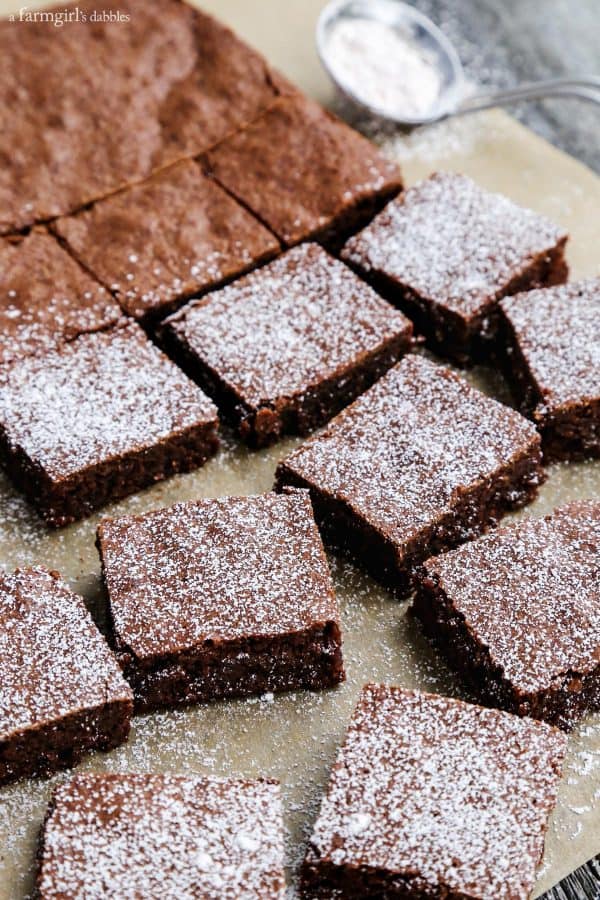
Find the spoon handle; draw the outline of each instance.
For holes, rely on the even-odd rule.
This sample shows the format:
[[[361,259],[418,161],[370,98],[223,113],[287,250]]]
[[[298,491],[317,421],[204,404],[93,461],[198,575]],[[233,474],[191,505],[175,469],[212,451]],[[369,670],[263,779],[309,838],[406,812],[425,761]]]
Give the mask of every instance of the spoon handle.
[[[575,98],[598,104],[600,104],[600,78],[593,77],[585,78],[571,78],[567,77],[523,84],[514,88],[489,92],[478,93],[462,100],[451,115],[461,115],[497,106],[507,105],[526,100],[535,100],[548,97]]]

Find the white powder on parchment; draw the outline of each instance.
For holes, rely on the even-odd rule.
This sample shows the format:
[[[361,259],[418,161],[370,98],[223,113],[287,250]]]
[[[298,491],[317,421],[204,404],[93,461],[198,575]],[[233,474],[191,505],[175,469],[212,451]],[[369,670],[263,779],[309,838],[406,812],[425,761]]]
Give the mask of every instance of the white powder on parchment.
[[[327,58],[333,76],[342,87],[362,102],[393,118],[413,118],[426,117],[433,109],[440,94],[441,80],[431,55],[411,41],[410,36],[382,22],[363,18],[341,19],[332,31],[327,44]]]

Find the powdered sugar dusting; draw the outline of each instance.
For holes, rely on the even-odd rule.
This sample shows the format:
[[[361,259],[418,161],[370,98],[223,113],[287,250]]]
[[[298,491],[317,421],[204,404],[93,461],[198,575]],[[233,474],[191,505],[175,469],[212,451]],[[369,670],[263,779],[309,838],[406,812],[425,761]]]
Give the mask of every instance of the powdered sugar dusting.
[[[527,449],[534,453],[539,443],[535,428],[516,412],[481,394],[447,369],[411,354],[390,371],[352,405],[338,416],[323,433],[309,440],[284,460],[281,471],[289,470],[350,507],[401,546],[422,529],[453,508],[459,490],[496,475]]]
[[[548,726],[449,699],[372,684],[364,689],[338,760],[310,842],[312,860],[323,860],[337,867],[362,865],[406,877],[414,889],[433,894],[447,890],[468,896],[494,897],[498,900],[527,900],[532,889],[548,814],[553,808],[566,739]],[[358,818],[365,827],[354,826]]]
[[[47,570],[39,568],[19,570],[13,575],[0,575],[0,652],[1,668],[0,691],[0,738],[4,740],[21,730],[51,722],[83,708],[93,708],[114,700],[131,698],[131,693],[111,652],[93,623],[81,599],[70,591]]]
[[[566,404],[598,400],[600,396],[600,279],[592,279],[517,295],[501,301],[501,308],[514,329],[519,348],[540,391],[538,413],[544,413]]]
[[[87,466],[126,452],[150,447],[173,433],[198,424],[216,422],[216,409],[208,398],[172,363],[152,345],[137,325],[130,323],[121,328],[83,336],[40,359],[31,357],[18,362],[5,375],[0,396],[0,421],[12,446],[19,446],[53,478],[62,478]]]
[[[266,401],[292,397],[353,366],[366,354],[376,351],[395,336],[409,333],[411,325],[407,319],[383,300],[343,264],[331,257],[316,244],[303,244],[289,251],[275,261],[203,300],[189,305],[167,322],[171,330],[182,337],[190,347],[228,386],[232,386],[249,403],[257,406]]]
[[[473,315],[506,289],[510,281],[532,263],[535,257],[552,249],[565,235],[553,224],[538,214],[521,207],[502,195],[486,192],[465,176],[447,173],[439,173],[409,189],[391,203],[361,232],[349,240],[342,251],[342,257],[365,271],[381,273],[408,287],[419,295],[465,316]]]
[[[79,334],[107,327],[117,322],[121,316],[120,308],[107,291],[80,268],[48,233],[35,229],[18,243],[12,243],[7,240],[0,240],[0,279],[2,286],[0,293],[0,362],[6,363],[23,356],[51,349],[64,339],[70,339]]]
[[[45,827],[43,856],[39,887],[45,898],[84,896],[92,900],[110,895],[129,900],[141,897],[201,897],[207,900],[254,900],[258,897],[283,900],[283,828],[279,787],[275,782],[210,779],[164,775],[80,775],[55,790],[52,813]]]
[[[561,508],[545,518],[531,518],[491,533],[454,551],[428,561],[425,569],[439,578],[440,585],[479,643],[487,649],[493,665],[498,666],[504,677],[522,691],[538,691],[560,686],[578,675],[590,673],[600,664],[600,575],[598,569],[600,554],[600,502],[580,501]]]
[[[214,499],[180,504],[142,516],[108,520],[101,526],[100,537],[104,568],[116,634],[138,656],[173,652],[209,641],[300,632],[315,624],[339,619],[327,563],[307,492],[293,491],[286,495],[267,494],[255,497]]]

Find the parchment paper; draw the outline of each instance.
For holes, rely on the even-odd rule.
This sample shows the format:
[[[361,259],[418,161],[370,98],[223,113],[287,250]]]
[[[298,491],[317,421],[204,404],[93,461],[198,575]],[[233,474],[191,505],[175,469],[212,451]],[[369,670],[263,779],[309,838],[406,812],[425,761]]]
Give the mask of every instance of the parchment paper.
[[[338,689],[315,694],[299,693],[205,706],[135,718],[129,743],[112,753],[91,755],[79,768],[100,771],[161,771],[279,777],[282,781],[289,840],[290,872],[302,858],[304,838],[310,829],[329,770],[362,684],[370,679],[468,697],[455,678],[429,648],[403,606],[351,566],[330,557],[342,613],[348,681]],[[386,147],[401,160],[409,184],[439,167],[465,172],[476,180],[554,218],[572,232],[569,253],[573,276],[598,273],[600,179],[574,160],[565,156],[500,112],[494,112],[438,126],[409,137],[387,139]],[[536,892],[540,893],[600,850],[600,715],[585,719],[572,735],[558,805],[551,823]],[[93,536],[99,515],[57,533],[48,532],[4,478],[0,476],[0,564],[8,569],[35,561],[57,568],[87,600],[101,624],[104,603]],[[310,0],[208,0],[202,5],[225,19],[314,97],[328,103],[332,95],[313,52],[313,27],[321,2]],[[172,480],[105,510],[104,514],[140,512],[191,497],[259,493],[272,487],[275,463],[298,442],[290,440],[261,453],[249,453],[228,436],[218,457],[197,473]],[[24,898],[31,889],[35,841],[52,786],[69,773],[48,780],[26,780],[0,791],[0,898]],[[554,465],[537,501],[518,515],[539,515],[570,499],[600,495],[600,464]],[[479,370],[468,376],[479,386],[506,400],[505,388],[493,373]],[[0,14],[17,10],[19,3],[0,0]]]

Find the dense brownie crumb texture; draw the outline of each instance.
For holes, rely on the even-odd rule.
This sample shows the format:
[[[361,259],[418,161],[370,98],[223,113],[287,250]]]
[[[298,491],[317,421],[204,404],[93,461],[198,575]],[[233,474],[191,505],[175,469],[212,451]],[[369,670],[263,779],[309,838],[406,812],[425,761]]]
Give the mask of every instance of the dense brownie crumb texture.
[[[217,449],[217,413],[210,399],[149,341],[140,327],[131,322],[120,327],[85,335],[39,357],[29,356],[2,370],[0,398],[0,452],[9,475],[51,526],[62,525],[89,514],[93,509],[178,472],[185,472],[202,464]]]
[[[412,325],[343,264],[329,255],[318,244],[306,243],[285,253],[277,260],[202,300],[193,302],[165,322],[160,334],[174,357],[216,401],[224,414],[237,425],[241,436],[253,446],[268,444],[287,432],[306,433],[317,428],[368,387],[404,354],[411,344]]]
[[[600,707],[600,502],[578,500],[541,519],[530,519],[502,528],[445,555],[428,560],[419,571],[413,610],[455,666],[474,683],[485,699],[517,713],[543,719],[567,727],[584,714]]]
[[[326,538],[334,545],[346,550],[377,578],[403,592],[409,587],[412,566],[433,553],[475,537],[506,512],[532,500],[542,479],[540,441],[534,426],[517,412],[480,393],[448,369],[419,356],[409,355],[331,422],[324,432],[308,440],[277,466],[276,484],[310,488],[317,519]]]
[[[390,204],[361,232],[350,239],[342,251],[342,258],[352,265],[413,319],[418,330],[424,334],[432,348],[462,364],[483,354],[487,340],[493,333],[495,307],[499,298],[543,285],[560,283],[566,280],[568,269],[563,255],[567,235],[543,217],[514,203],[505,196],[485,191],[464,175],[439,173],[411,188]]]
[[[285,900],[283,829],[279,784],[266,780],[205,779],[189,776],[128,774],[124,775],[79,775],[55,790],[41,836],[37,889],[40,900],[56,900],[67,897],[173,897],[195,897],[211,900]]]
[[[392,897],[528,900],[542,853],[547,819],[553,807],[567,740],[560,732],[544,724],[438,696],[384,686],[369,685],[363,690],[345,741],[334,766],[329,787],[311,837],[304,869],[303,885],[305,897],[339,898]]]
[[[499,338],[499,350],[508,378],[513,384],[516,399],[523,411],[534,419],[542,435],[546,459],[575,459],[600,456],[600,278],[568,284],[550,289],[534,291],[504,299],[500,304],[501,324]]]
[[[109,601],[115,644],[124,670],[133,687],[139,709],[304,687],[316,689],[333,685],[344,679],[339,615],[326,559],[307,491],[291,491],[287,493],[213,499],[185,503],[139,516],[105,520],[98,529],[98,543]]]
[[[95,749],[111,750],[127,738],[133,705],[131,691],[106,643],[94,624],[81,598],[69,591],[56,574],[41,568],[17,570],[13,575],[0,574],[0,784],[25,776],[49,773],[77,763],[86,752]]]

